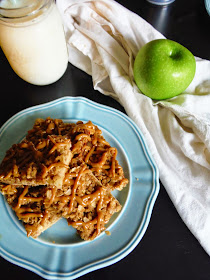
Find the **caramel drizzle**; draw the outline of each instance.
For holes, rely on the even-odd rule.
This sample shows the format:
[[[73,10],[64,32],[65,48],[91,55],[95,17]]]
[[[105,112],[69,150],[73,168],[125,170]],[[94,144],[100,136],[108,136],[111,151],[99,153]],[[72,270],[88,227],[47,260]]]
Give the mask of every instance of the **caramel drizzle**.
[[[100,198],[101,194],[101,188],[95,191],[95,192],[91,194],[85,195],[81,197],[75,194],[75,199],[77,202],[79,204],[84,207],[92,203]],[[67,204],[69,200],[71,200],[72,195],[69,195],[55,196],[53,193],[49,201],[45,202],[45,204],[50,205],[55,202],[59,202],[58,201],[65,204],[65,205]]]
[[[65,176],[63,183],[65,185],[66,185],[70,186],[75,184],[75,180],[74,178],[78,176],[78,173],[74,172],[70,172],[72,173],[66,173]]]
[[[39,223],[43,226],[49,216],[49,213],[46,209],[44,213],[42,213],[38,212],[38,213],[31,208],[26,206],[27,207],[21,207],[23,204],[31,202],[37,202],[44,201],[44,198],[42,197],[26,197],[26,195],[28,192],[28,186],[25,186],[25,187],[21,195],[19,196],[17,205],[16,206],[14,209],[19,218],[31,218],[33,217],[42,218],[41,223]],[[56,194],[56,188],[54,187],[52,187],[52,194],[50,199],[48,202],[48,207],[54,202]]]
[[[83,139],[85,139],[85,138],[89,141],[91,141],[91,137],[88,135],[84,133],[80,134],[78,134],[75,138],[75,140],[80,141]]]
[[[35,150],[37,153],[39,149],[40,150],[46,147],[47,146],[49,146],[49,141],[51,141],[54,145],[48,153],[50,155],[56,151],[54,150],[56,150],[60,147],[67,146],[65,145],[69,143],[69,139],[65,139],[67,140],[63,142],[56,142],[51,135],[50,136],[49,134],[47,139],[42,139],[42,141],[36,145]]]
[[[17,212],[19,208],[20,208],[24,201],[25,197],[25,196],[28,192],[28,186],[25,186],[25,187],[21,195],[19,196],[17,205],[15,205],[17,206],[13,209]]]
[[[45,209],[44,215],[41,216],[43,217],[40,223],[43,227],[45,223],[46,222],[50,215],[48,211],[46,210]]]
[[[48,139],[45,139],[41,142],[35,147],[33,143],[31,142],[28,143],[24,142],[20,144],[20,148],[25,149],[31,150],[33,152],[32,154],[27,151],[26,153],[24,152],[22,157],[18,159],[18,165],[14,163],[12,168],[6,175],[2,175],[0,179],[4,178],[5,180],[9,179],[12,175],[15,177],[19,177],[19,168],[26,165],[30,163],[33,159],[34,158],[40,162],[40,160],[43,156],[43,152],[39,151],[49,145],[49,141],[50,141],[54,144],[53,146],[48,153],[50,155],[52,154],[60,147],[66,146],[69,142],[69,139],[66,139],[66,141],[56,143],[52,136],[48,135]],[[44,170],[42,174],[42,178],[46,177],[48,172],[53,168],[57,166],[63,167],[65,168],[69,168],[69,166],[68,166],[63,163],[59,162],[51,163],[47,168],[44,164],[40,163]]]
[[[55,129],[55,125],[54,122],[50,122],[46,130],[47,135],[48,134],[51,134],[54,129]]]
[[[88,163],[90,158],[93,153],[95,149],[95,146],[93,146],[90,150],[86,156],[84,161],[86,162],[84,163]]]
[[[78,134],[75,138],[76,142],[77,141],[73,146],[72,152],[73,154],[77,152],[76,151],[79,149],[82,149],[82,151],[86,149],[89,149],[90,147],[86,145],[83,146],[83,142],[82,144],[81,140],[86,139],[87,141],[91,141],[91,137],[88,135],[84,133],[80,134]]]
[[[93,125],[91,121],[88,121],[86,124],[78,122],[76,126],[72,129],[72,132],[73,134],[81,130],[90,130],[88,131],[92,134],[94,134],[95,130],[95,126]]]
[[[88,205],[88,204],[92,204],[92,203],[100,198],[101,194],[101,188],[99,189],[93,193],[91,194],[85,195],[82,197],[76,196],[76,200],[80,205],[84,207]]]
[[[9,179],[12,175],[13,174],[13,170],[10,170],[5,177],[3,174],[1,177],[2,180],[4,177],[5,180]]]
[[[68,170],[69,166],[61,162],[58,162],[50,164],[47,168],[44,164],[43,166],[43,170],[44,169],[42,174],[42,178],[45,178],[50,170],[57,166],[57,167],[66,168],[67,168]]]
[[[96,146],[99,141],[100,138],[98,136],[102,134],[102,131],[98,129],[97,129],[92,138],[92,142],[93,146]]]
[[[1,187],[0,188],[0,189],[3,195],[4,194],[9,195],[17,193],[17,188],[12,185],[6,185]]]
[[[26,197],[26,195],[28,192],[28,186],[25,186],[23,191],[19,197],[18,200],[17,204],[14,209],[19,218],[24,218],[39,217],[43,217],[43,215],[42,213],[38,213],[34,212],[34,210],[28,207],[20,207],[26,203],[33,202],[39,202],[43,200],[43,197]]]
[[[53,119],[55,120],[48,118],[47,118],[44,123],[47,125],[46,132],[48,134],[56,134],[55,131],[57,128],[57,134],[60,135],[61,135],[61,133],[64,128],[63,126],[61,127],[60,128],[60,124],[63,123],[60,119]]]
[[[37,144],[36,149],[39,150],[40,150],[46,147],[47,145],[47,140],[42,140],[41,142]]]
[[[110,145],[105,139],[101,138],[97,138],[97,142],[101,143],[109,147],[110,147]]]
[[[113,177],[115,177],[115,165],[117,153],[117,149],[113,147],[110,148],[102,154],[100,161],[96,162],[91,162],[90,159],[91,155],[93,155],[95,149],[94,145],[86,156],[85,159],[85,163],[89,164],[92,167],[98,172],[100,172],[103,168],[105,169],[109,169],[110,167],[110,171]],[[107,158],[112,151],[115,154],[112,157],[111,162],[111,166],[110,166],[106,164]]]
[[[62,142],[55,142],[53,138],[49,135],[48,136],[49,138],[54,145],[48,153],[50,155],[56,151],[54,150],[56,150],[60,147],[66,146],[69,142],[68,138],[66,141]]]
[[[101,130],[97,129],[93,135],[91,141],[91,137],[88,134],[82,133],[76,136],[75,139],[78,140],[85,138],[92,143],[93,146],[91,148],[85,144],[82,150],[83,153],[84,149],[89,150],[86,156],[85,157],[84,162],[92,167],[95,171],[99,172],[103,169],[110,169],[110,172],[113,177],[115,177],[115,165],[117,153],[117,149],[113,147],[110,147],[110,145],[104,138],[100,137],[98,137],[102,134]],[[92,162],[90,159],[93,154],[104,150],[104,152],[101,157],[100,161],[96,162]],[[91,134],[91,130],[93,125],[88,123],[84,124],[82,123],[77,125],[74,129],[74,133],[75,133],[78,126],[83,129],[90,129],[89,133]],[[77,142],[74,146],[73,151],[72,149],[73,154],[77,149],[78,148],[82,148],[78,146],[81,145],[81,142]],[[113,155],[111,159],[111,166],[107,164],[106,163],[107,159],[111,152]],[[102,147],[100,147],[100,144],[102,144],[109,147],[108,150]]]
[[[103,205],[104,195],[104,190],[101,186],[101,188],[97,190],[97,191],[90,195],[83,196],[83,197],[78,199],[78,203],[82,205],[83,206],[85,206],[94,201],[99,199],[97,206],[97,215],[94,219],[87,222],[81,221],[73,222],[69,222],[69,225],[71,225],[75,227],[81,226],[85,229],[89,229],[87,228],[91,225],[95,225],[96,223],[96,236],[98,236],[101,232],[101,225],[105,224],[104,223],[103,211],[101,210]]]
[[[56,195],[56,191],[57,191],[56,187],[53,186],[51,189],[52,194],[50,199],[47,203],[47,207],[48,207],[54,202]]]
[[[103,212],[101,211],[103,203],[104,193],[102,188],[100,194],[100,199],[98,204],[97,207],[97,215],[98,213],[97,220],[97,227],[96,236],[98,236],[99,235],[101,231],[101,227],[100,226],[103,222]]]
[[[69,208],[68,212],[70,213],[72,211],[73,205],[75,198],[76,191],[78,186],[79,181],[83,173],[86,168],[86,166],[85,164],[79,172],[77,177],[76,178],[74,185],[72,189],[71,200],[70,198]]]
[[[112,158],[111,166],[111,170],[110,171],[113,177],[115,177],[115,166],[117,154],[117,149],[115,148],[111,148],[108,150],[112,151],[110,150],[114,151],[114,156]]]

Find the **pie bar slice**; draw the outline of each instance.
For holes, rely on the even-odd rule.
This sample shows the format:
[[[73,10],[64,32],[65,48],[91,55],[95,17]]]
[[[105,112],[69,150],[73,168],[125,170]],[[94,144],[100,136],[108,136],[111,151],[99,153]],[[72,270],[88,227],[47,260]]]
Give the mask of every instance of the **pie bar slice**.
[[[76,228],[78,233],[82,239],[87,240],[92,240],[100,234],[105,228],[105,224],[107,224],[114,213],[120,211],[121,207],[120,203],[113,197],[111,193],[107,191],[93,174],[86,164],[82,164],[81,166],[73,168],[67,173],[64,182],[64,188],[66,187],[71,189],[69,198],[69,202],[63,209],[63,216],[68,220],[68,224]]]
[[[73,226],[77,231],[81,238],[85,240],[92,240],[96,238],[100,233],[106,229],[105,225],[108,223],[113,214],[121,210],[121,206],[118,200],[111,195],[111,193],[107,192],[102,188],[101,188],[91,195],[84,196],[82,199],[82,206],[80,203],[77,208],[76,206],[74,215],[71,214],[71,217],[67,219],[69,225]],[[86,198],[90,199],[89,205],[85,203]]]
[[[97,145],[93,146],[90,151],[85,157],[85,161],[91,169],[93,173],[96,177],[103,185],[104,186],[111,191],[115,190],[113,189],[121,190],[128,184],[128,180],[125,177],[123,169],[119,164],[117,160],[116,159],[117,153],[117,149],[113,147],[108,146],[108,144],[105,144],[104,147],[97,144]]]
[[[8,203],[15,212],[18,218],[18,219],[22,221],[27,233],[28,238],[30,236],[36,238],[44,231],[58,221],[62,216],[62,212],[53,206],[50,202],[52,194],[54,190],[53,187],[47,186],[37,186],[33,187],[20,185],[21,186],[11,185],[3,185],[3,183],[0,187],[1,192],[5,197]]]
[[[2,183],[20,185],[28,185],[32,186],[43,185],[53,185],[61,189],[65,174],[69,166],[70,161],[72,157],[70,149],[71,145],[71,141],[67,137],[58,135],[49,135],[45,138],[36,138],[33,142],[25,139],[21,143],[13,145],[7,152],[5,157],[2,162],[0,166],[0,180]]]
[[[91,169],[93,173],[101,183],[105,187],[111,191],[115,190],[113,189],[121,190],[128,184],[128,180],[125,177],[123,169],[119,164],[116,159],[117,155],[117,149],[111,146],[105,139],[102,134],[101,130],[90,122],[84,123],[80,121],[73,127],[71,131],[72,148],[72,153],[73,157],[71,162],[71,166],[76,166],[81,164],[81,162],[85,162]]]

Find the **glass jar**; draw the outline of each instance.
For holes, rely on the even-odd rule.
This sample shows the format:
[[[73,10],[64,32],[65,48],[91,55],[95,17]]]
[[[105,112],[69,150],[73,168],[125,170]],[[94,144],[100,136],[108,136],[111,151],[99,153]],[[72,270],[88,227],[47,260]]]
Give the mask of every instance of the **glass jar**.
[[[146,0],[149,2],[153,4],[159,5],[163,5],[162,6],[170,4],[174,2],[176,0]]]
[[[50,84],[58,80],[64,73],[67,67],[68,61],[68,55],[64,32],[61,18],[56,6],[55,1],[51,0],[0,0],[0,45],[11,66],[17,75],[29,83],[37,85],[45,85]]]

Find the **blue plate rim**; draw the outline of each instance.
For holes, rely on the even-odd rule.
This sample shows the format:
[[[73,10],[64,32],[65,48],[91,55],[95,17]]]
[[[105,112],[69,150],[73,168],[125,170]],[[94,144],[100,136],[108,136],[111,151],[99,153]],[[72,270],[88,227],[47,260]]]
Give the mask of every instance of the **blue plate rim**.
[[[210,16],[210,0],[204,0],[205,6],[206,9],[209,16]]]
[[[7,128],[10,123],[23,115],[33,111],[34,112],[41,109],[45,107],[49,108],[62,103],[69,102],[81,102],[86,103],[89,105],[100,107],[101,109],[105,109],[114,113],[118,115],[128,122],[133,128],[138,135],[145,155],[153,171],[153,187],[145,207],[143,217],[138,229],[130,242],[120,251],[113,255],[79,268],[72,272],[53,272],[45,269],[36,264],[30,262],[26,260],[23,260],[10,253],[5,251],[4,249],[0,247],[0,256],[12,263],[20,266],[34,272],[44,278],[49,279],[74,279],[79,277],[90,272],[113,264],[119,261],[125,257],[138,245],[146,231],[149,223],[154,205],[160,189],[159,182],[159,172],[157,167],[151,155],[148,147],[145,141],[142,133],[135,123],[126,115],[118,110],[108,106],[100,104],[96,102],[80,96],[76,97],[67,96],[61,98],[38,105],[32,106],[21,111],[17,113],[4,123],[0,130],[0,137],[4,132]]]

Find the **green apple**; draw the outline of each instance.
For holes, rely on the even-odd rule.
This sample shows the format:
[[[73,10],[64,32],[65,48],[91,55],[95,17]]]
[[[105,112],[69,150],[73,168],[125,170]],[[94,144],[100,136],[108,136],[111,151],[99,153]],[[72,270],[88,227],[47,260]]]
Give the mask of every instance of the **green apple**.
[[[151,98],[158,100],[170,98],[180,94],[189,86],[192,81],[194,77],[196,68],[196,64],[195,59],[193,55],[188,49],[176,42],[171,40],[165,39],[158,39],[149,42],[142,47],[139,51],[135,59],[134,64],[134,78],[137,85],[141,92]]]

